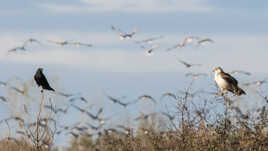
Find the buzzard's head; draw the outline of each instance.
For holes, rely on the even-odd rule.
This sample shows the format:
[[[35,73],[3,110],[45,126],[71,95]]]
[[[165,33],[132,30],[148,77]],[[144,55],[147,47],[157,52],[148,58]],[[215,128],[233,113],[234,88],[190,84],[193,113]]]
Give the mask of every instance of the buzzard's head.
[[[220,67],[215,67],[217,68],[214,68],[213,72],[218,73],[224,72],[222,71],[224,70]]]

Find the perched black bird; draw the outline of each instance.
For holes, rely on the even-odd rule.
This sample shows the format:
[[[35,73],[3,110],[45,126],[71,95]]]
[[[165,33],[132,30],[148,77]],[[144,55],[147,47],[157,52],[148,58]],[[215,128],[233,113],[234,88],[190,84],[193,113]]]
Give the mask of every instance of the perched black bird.
[[[42,71],[43,71],[43,68],[38,68],[35,74],[34,78],[36,82],[39,87],[41,86],[42,88],[41,92],[43,92],[44,88],[45,90],[56,91],[52,88],[51,88],[45,76]]]

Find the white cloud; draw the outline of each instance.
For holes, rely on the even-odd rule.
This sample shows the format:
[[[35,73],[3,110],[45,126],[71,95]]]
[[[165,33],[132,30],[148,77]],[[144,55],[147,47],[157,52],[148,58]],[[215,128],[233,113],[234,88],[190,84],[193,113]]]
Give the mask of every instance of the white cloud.
[[[58,12],[64,12],[64,13],[68,12],[72,13],[91,12],[146,12],[199,12],[207,12],[212,10],[212,7],[208,6],[207,4],[207,0],[109,0],[111,1],[103,0],[81,0],[80,3],[76,4],[67,4],[45,3],[40,3],[39,6],[46,9],[52,10]]]

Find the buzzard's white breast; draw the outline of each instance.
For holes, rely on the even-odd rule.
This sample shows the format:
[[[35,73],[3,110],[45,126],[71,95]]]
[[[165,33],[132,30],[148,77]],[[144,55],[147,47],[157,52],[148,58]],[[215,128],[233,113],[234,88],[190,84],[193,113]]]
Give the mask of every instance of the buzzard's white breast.
[[[227,88],[228,86],[228,82],[222,78],[220,74],[218,73],[216,73],[214,79],[219,87],[223,89]]]

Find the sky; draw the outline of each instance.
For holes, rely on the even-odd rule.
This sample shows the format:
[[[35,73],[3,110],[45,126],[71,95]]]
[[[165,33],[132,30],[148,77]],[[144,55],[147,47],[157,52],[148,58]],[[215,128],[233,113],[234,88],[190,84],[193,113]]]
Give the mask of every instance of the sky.
[[[106,0],[52,0],[43,1],[39,0],[13,0],[0,3],[0,10],[0,41],[1,45],[0,56],[1,81],[12,81],[15,76],[25,82],[32,81],[37,68],[42,67],[52,86],[67,93],[79,93],[88,98],[91,103],[104,108],[109,111],[119,114],[131,115],[133,112],[152,111],[151,104],[140,104],[126,111],[118,110],[117,106],[107,102],[105,93],[115,96],[127,96],[130,100],[144,94],[149,94],[159,99],[162,94],[169,91],[175,92],[180,89],[184,89],[192,80],[183,76],[189,72],[203,72],[209,75],[196,81],[195,86],[214,90],[212,69],[220,65],[225,71],[240,70],[250,71],[253,75],[249,77],[235,75],[241,83],[266,77],[268,73],[265,69],[265,61],[268,56],[266,43],[268,39],[268,11],[267,7],[268,1],[262,0],[258,1],[242,0],[233,1],[229,0],[222,1],[217,0]],[[166,49],[179,43],[187,36],[195,36],[214,39],[214,43],[197,48],[193,45],[167,52]],[[151,57],[144,54],[144,48],[140,48],[134,41],[153,37],[161,35],[165,38],[154,42],[160,46]],[[27,38],[35,38],[40,40],[42,44],[32,44],[28,46],[26,52],[18,52],[7,55],[7,50],[22,45]],[[57,46],[46,41],[51,40],[57,41],[68,40],[79,41],[92,44],[94,47]],[[119,28],[123,31],[130,32],[136,29],[137,33],[132,40],[120,40],[118,34],[111,30],[111,25]],[[203,66],[189,69],[178,63],[178,59],[184,60],[191,63],[199,63]],[[0,104],[0,118],[7,117],[5,106]],[[0,95],[5,95],[6,93],[0,89]],[[34,90],[38,89],[36,85],[32,84]],[[70,120],[76,118],[71,116]],[[250,93],[252,91],[245,88]],[[248,106],[255,103],[251,102]]]

